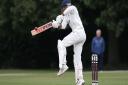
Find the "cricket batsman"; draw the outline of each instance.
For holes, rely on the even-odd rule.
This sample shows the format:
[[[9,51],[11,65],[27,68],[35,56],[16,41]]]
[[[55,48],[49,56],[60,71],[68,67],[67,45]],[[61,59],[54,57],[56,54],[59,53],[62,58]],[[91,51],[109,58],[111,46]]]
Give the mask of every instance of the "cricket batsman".
[[[81,59],[81,55],[84,43],[86,39],[86,36],[83,25],[78,12],[77,8],[73,5],[71,5],[71,1],[69,0],[63,0],[61,5],[62,7],[61,12],[62,10],[62,14],[57,16],[56,20],[53,20],[52,27],[55,28],[65,29],[68,24],[71,27],[72,31],[71,33],[66,36],[63,40],[58,40],[58,45],[59,61],[59,67],[60,69],[58,73],[56,74],[59,76],[61,75],[68,70],[68,66],[66,64],[67,60],[66,62],[66,57],[67,51],[66,53],[66,48],[73,45],[74,47],[74,61],[75,75],[76,85],[84,85],[85,82],[83,78],[83,68]]]

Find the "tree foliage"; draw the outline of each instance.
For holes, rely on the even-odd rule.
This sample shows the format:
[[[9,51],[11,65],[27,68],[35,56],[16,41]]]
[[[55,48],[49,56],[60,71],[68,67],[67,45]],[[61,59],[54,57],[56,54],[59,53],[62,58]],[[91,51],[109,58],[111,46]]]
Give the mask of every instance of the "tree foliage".
[[[58,14],[59,10],[58,6],[59,2],[58,0],[0,0],[0,68],[3,68],[20,67],[20,65],[26,64],[26,66],[34,62],[34,63],[38,63],[38,61],[37,60],[32,58],[32,56],[37,55],[35,54],[34,53],[35,49],[37,49],[37,54],[42,53],[41,52],[41,47],[39,46],[37,46],[33,43],[40,43],[36,40],[33,41],[33,40],[30,34],[30,30],[34,28],[35,26],[39,26],[53,19]],[[55,7],[54,8],[54,9],[51,8]],[[34,64],[30,65],[31,66]],[[19,66],[16,66],[17,65]]]
[[[128,13],[128,0],[84,0],[85,5],[86,5],[93,9],[100,10],[100,14],[96,19],[96,24],[101,26],[105,26],[110,30],[114,31],[117,38],[118,37],[119,37],[122,32],[128,23],[127,19],[128,19],[127,15]]]
[[[35,37],[31,37],[30,30],[34,28],[35,26],[39,26],[54,19],[59,13],[61,0],[0,0],[0,68],[8,68],[17,67],[22,68],[22,66],[25,67],[36,67],[46,65],[44,64],[50,65],[50,62],[54,64],[56,58],[52,57],[57,56],[56,49],[56,44],[58,32],[49,33],[49,31],[40,35]],[[73,3],[77,4],[83,22],[85,27],[86,21],[86,17],[93,22],[94,19],[88,15],[90,14],[88,12],[85,16],[86,12],[85,8],[86,9],[90,8],[94,10],[99,12],[99,13],[98,17],[96,14],[96,18],[95,22],[100,26],[105,26],[111,31],[115,32],[115,35],[118,37],[126,27],[128,23],[127,13],[128,9],[128,1],[126,0],[72,0]],[[61,33],[60,36],[63,36],[63,33]],[[45,56],[45,60],[43,60],[44,58]]]

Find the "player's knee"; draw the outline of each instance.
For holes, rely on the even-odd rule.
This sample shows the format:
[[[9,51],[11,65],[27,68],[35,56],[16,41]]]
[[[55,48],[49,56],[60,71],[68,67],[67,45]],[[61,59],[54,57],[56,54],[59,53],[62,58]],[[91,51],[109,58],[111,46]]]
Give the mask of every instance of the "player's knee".
[[[58,49],[62,47],[61,44],[61,40],[58,40],[58,46],[57,44]]]
[[[58,40],[58,46],[57,46],[59,50],[63,50],[65,48],[62,41],[60,40]]]

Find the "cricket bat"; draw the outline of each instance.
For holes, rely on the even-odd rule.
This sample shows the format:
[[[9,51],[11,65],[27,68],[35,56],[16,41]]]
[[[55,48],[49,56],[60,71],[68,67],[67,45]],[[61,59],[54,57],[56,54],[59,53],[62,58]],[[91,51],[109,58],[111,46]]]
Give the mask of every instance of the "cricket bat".
[[[49,22],[39,27],[37,27],[32,30],[31,31],[32,36],[34,36],[43,32],[51,28],[52,26],[52,22]]]

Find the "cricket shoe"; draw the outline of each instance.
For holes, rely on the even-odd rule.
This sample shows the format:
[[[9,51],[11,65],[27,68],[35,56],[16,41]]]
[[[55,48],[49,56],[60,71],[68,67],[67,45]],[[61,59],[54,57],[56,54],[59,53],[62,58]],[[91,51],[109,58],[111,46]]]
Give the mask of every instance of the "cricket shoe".
[[[76,85],[85,85],[85,81],[82,79],[78,79]]]
[[[58,71],[57,76],[61,76],[63,74],[68,70],[68,66],[67,65],[63,65],[61,69],[60,67],[59,73]]]

